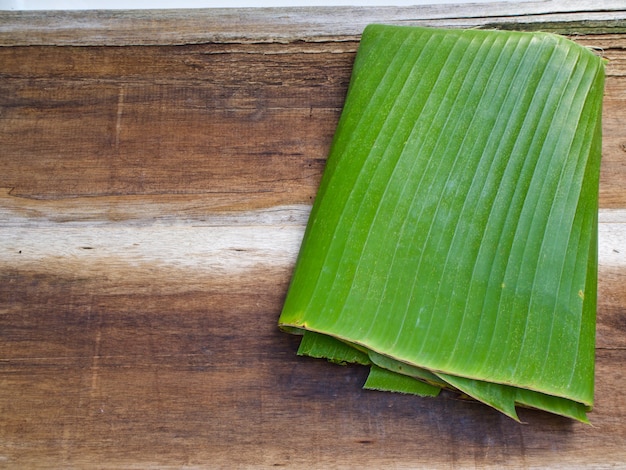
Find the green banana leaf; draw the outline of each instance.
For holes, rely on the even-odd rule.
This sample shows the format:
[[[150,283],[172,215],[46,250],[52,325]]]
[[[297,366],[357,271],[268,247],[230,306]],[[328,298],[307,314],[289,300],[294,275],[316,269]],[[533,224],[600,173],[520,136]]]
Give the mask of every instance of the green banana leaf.
[[[604,62],[590,50],[554,34],[369,25],[363,33],[345,103],[279,321],[282,330],[304,335],[299,354],[371,365],[367,388],[434,396],[439,388],[448,388],[481,401],[517,420],[516,405],[541,409],[585,422],[593,404],[597,267],[597,224]]]

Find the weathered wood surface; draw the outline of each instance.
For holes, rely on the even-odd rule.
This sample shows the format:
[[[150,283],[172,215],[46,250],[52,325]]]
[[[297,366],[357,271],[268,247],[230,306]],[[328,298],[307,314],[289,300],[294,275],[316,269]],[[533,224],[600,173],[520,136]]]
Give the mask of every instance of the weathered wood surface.
[[[614,30],[616,19],[623,31],[625,6],[623,0],[540,0],[517,2],[496,2],[488,4],[453,4],[400,7],[394,6],[370,8],[340,7],[261,8],[243,9],[175,10],[95,11],[89,13],[60,11],[44,12],[0,12],[0,45],[175,45],[213,42],[260,43],[290,43],[296,41],[308,41],[319,42],[356,40],[367,23],[377,23],[449,27],[482,27],[490,25],[524,24],[529,23],[551,29],[554,22],[575,24],[575,32],[585,31]]]
[[[0,14],[0,114],[0,468],[179,468],[218,467],[415,468],[626,467],[626,122],[626,33],[576,35],[575,40],[599,49],[608,59],[601,186],[599,300],[597,340],[596,406],[590,427],[541,412],[521,411],[522,426],[486,407],[447,396],[429,399],[360,390],[367,371],[296,357],[297,339],[277,331],[276,322],[345,93],[359,36],[348,19],[384,17],[390,10],[338,9],[326,32],[295,34],[306,21],[306,11],[250,11],[161,13],[174,21],[158,23],[159,13],[146,13],[134,32],[129,21],[140,13],[65,13],[65,33],[52,26],[60,15]],[[145,45],[147,17],[161,26],[152,46]],[[204,22],[222,32],[193,41],[190,31],[200,31]],[[537,2],[545,11],[536,16],[526,11],[515,21],[528,22],[548,12],[555,2]],[[495,16],[513,18],[511,5],[498,4],[490,10]],[[104,14],[110,33],[91,34]],[[624,20],[624,9],[613,8],[609,15]],[[179,32],[185,45],[167,44]],[[478,14],[467,23],[485,24]],[[272,36],[278,23],[286,34]],[[596,13],[611,9],[599,2]]]

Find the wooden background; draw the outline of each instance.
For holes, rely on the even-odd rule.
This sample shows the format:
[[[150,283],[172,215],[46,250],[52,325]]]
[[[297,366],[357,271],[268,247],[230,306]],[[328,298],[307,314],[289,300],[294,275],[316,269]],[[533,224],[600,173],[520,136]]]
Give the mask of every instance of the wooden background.
[[[564,7],[557,1],[483,6],[104,12],[0,12],[0,468],[231,468],[262,467],[317,468],[626,468],[626,9],[621,1],[576,1]],[[596,404],[591,427],[542,412],[522,410],[523,426],[480,404],[461,401],[450,395],[430,399],[361,390],[367,370],[295,356],[298,338],[277,331],[276,324],[303,232],[343,102],[360,33],[369,22],[465,27],[515,27],[560,31],[609,58],[604,107],[604,139],[600,197],[600,262],[597,339]]]

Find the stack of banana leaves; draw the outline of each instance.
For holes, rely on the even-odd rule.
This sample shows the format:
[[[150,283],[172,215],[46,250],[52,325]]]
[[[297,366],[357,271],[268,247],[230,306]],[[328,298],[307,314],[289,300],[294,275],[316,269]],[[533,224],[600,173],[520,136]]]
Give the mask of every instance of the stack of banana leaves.
[[[517,420],[516,406],[535,408],[584,421],[593,405],[596,301],[597,295],[597,228],[604,62],[595,52],[554,34],[507,31],[455,30],[370,24],[365,30],[357,53],[348,92],[279,321],[282,331],[303,335],[299,354],[371,367],[364,388],[432,396],[445,388],[482,402]]]

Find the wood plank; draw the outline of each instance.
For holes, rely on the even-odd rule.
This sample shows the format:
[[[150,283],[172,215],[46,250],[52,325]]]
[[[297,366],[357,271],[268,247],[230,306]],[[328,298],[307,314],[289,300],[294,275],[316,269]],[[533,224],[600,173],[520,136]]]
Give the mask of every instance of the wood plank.
[[[0,137],[5,144],[3,159],[3,187],[13,188],[14,196],[37,193],[38,197],[59,197],[64,195],[180,192],[249,193],[265,192],[288,195],[290,201],[307,202],[313,197],[343,100],[356,44],[344,44],[345,54],[335,52],[335,46],[297,45],[272,50],[259,45],[232,47],[223,46],[104,48],[0,48],[4,79],[0,83],[0,100],[7,125],[0,129]],[[69,173],[63,168],[82,168],[84,178],[79,182]],[[24,54],[32,59],[33,68],[23,61]]]
[[[5,144],[2,164],[4,177],[0,187],[11,188],[13,196],[37,193],[37,197],[57,197],[81,194],[89,195],[174,192],[195,193],[202,192],[250,194],[259,191],[289,196],[278,203],[309,203],[314,195],[346,91],[357,42],[269,45],[257,44],[111,48],[103,47],[0,47],[3,79],[0,83],[0,102],[7,125],[0,129],[0,137]],[[604,144],[601,195],[601,207],[624,207],[626,176],[626,143],[620,111],[626,106],[626,55],[621,45],[626,35],[610,35],[612,43],[602,44],[603,36],[577,39],[584,45],[601,49],[608,60],[604,124]],[[79,181],[65,181],[70,176],[63,168],[82,168],[84,178]],[[193,163],[193,175],[183,176]],[[33,62],[23,60],[25,53]]]
[[[606,29],[623,32],[626,9],[622,0],[570,0],[566,3],[560,0],[542,0],[527,2],[510,2],[447,4],[398,7],[320,7],[176,10],[94,11],[89,12],[53,11],[0,12],[0,45],[155,45],[217,43],[290,43],[296,41],[341,41],[358,39],[364,27],[370,23],[402,24],[441,27],[472,27],[505,24],[544,25],[553,30],[553,23],[573,23],[592,34]],[[590,22],[595,22],[593,29],[583,27]]]
[[[277,330],[276,323],[345,95],[362,23],[383,12],[387,19],[483,23],[504,19],[525,22],[596,14],[621,16],[620,2],[571,2],[567,15],[552,1],[518,5],[498,4],[486,15],[474,7],[410,9],[361,9],[295,10],[243,10],[187,12],[0,13],[0,114],[0,450],[0,468],[182,468],[186,467],[393,468],[616,468],[626,463],[626,378],[623,373],[626,344],[626,33],[574,36],[577,42],[600,50],[608,60],[601,183],[596,398],[591,427],[537,411],[521,410],[523,426],[481,405],[448,395],[431,399],[361,390],[367,370],[295,356],[298,339]]]
[[[296,339],[277,332],[273,325],[289,276],[260,283],[257,275],[218,288],[209,285],[204,291],[170,293],[103,293],[85,286],[77,279],[24,274],[3,279],[3,286],[19,284],[24,308],[3,315],[3,358],[8,350],[23,352],[2,362],[3,454],[14,467],[45,468],[73,465],[85,468],[105,462],[112,467],[207,465],[216,466],[243,465],[307,467],[313,463],[333,468],[361,464],[366,468],[415,463],[437,468],[465,466],[509,468],[590,465],[604,467],[624,461],[623,422],[626,411],[621,392],[623,381],[614,375],[626,358],[623,349],[599,349],[598,356],[597,406],[592,416],[594,428],[545,414],[522,410],[520,415],[528,424],[522,426],[478,404],[455,400],[451,395],[432,400],[360,390],[366,371],[356,367],[341,367],[295,356]]]

